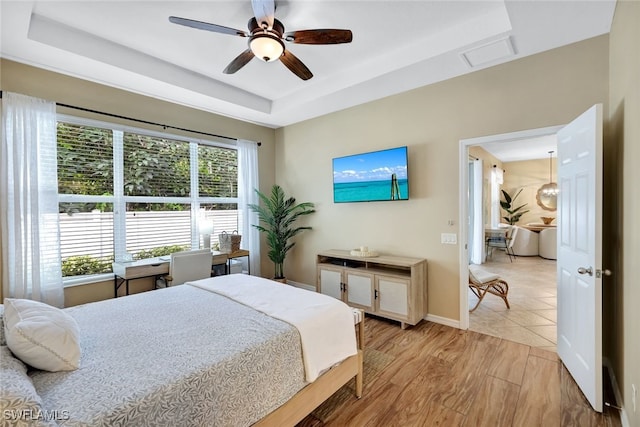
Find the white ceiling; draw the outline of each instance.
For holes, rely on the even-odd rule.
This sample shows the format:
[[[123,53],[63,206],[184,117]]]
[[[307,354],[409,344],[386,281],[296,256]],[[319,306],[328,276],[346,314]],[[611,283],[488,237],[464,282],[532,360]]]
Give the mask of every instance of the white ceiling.
[[[531,138],[508,140],[489,142],[479,144],[482,148],[504,163],[517,161],[537,159],[548,159],[550,150],[553,158],[557,157],[556,151],[557,147],[557,136],[554,134]]]
[[[173,15],[244,30],[252,13],[250,0],[224,1],[0,1],[1,37],[0,55],[5,58],[219,114],[276,128],[356,105],[609,32],[616,0],[517,1],[304,1],[300,0],[276,1],[276,18],[283,22],[286,31],[320,28],[340,28],[353,30],[353,43],[322,46],[287,44],[287,48],[308,66],[315,76],[307,81],[300,80],[279,62],[265,63],[255,58],[235,74],[225,75],[221,70],[247,47],[247,39],[184,27],[170,23],[167,16]]]

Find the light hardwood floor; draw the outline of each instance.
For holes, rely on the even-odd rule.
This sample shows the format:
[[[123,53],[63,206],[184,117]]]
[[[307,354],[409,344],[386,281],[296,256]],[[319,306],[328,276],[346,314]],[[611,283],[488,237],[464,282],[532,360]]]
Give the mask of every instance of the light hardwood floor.
[[[489,294],[483,300],[480,305],[469,317],[469,329],[486,334],[555,352],[556,348],[557,291],[556,280],[556,261],[535,257],[516,257],[512,263],[503,251],[494,250],[493,255],[480,267],[501,276],[509,285],[508,299],[512,309],[507,309],[502,299]],[[469,290],[469,308],[473,307],[477,301],[477,297]]]
[[[353,395],[347,396],[324,422],[312,416],[306,418],[298,427],[325,426],[533,426],[620,426],[618,414],[608,407],[603,414],[594,412],[554,353],[511,341],[470,331],[465,331],[425,321],[403,331],[396,322],[367,316],[365,327],[366,349],[373,349],[390,355],[393,359],[380,373],[371,378],[365,378],[364,396],[358,401]]]

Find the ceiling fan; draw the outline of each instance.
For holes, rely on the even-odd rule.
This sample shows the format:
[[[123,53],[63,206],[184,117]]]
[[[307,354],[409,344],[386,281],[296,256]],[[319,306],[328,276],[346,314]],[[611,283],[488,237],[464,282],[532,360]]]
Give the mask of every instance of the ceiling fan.
[[[224,74],[233,74],[247,64],[254,56],[266,62],[271,62],[279,59],[288,69],[304,81],[314,76],[305,65],[285,47],[285,43],[320,45],[347,43],[352,42],[352,34],[351,30],[335,29],[317,29],[286,32],[283,24],[275,18],[275,0],[251,0],[254,16],[248,22],[248,32],[223,26],[180,17],[170,16],[169,21],[173,23],[203,30],[248,38],[248,48],[233,60],[224,70]]]

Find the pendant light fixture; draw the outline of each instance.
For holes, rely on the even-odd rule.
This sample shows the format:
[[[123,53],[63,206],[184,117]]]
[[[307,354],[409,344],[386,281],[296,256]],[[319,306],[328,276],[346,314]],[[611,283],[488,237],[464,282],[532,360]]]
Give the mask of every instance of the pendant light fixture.
[[[558,193],[558,189],[556,183],[553,182],[552,177],[552,156],[554,152],[553,150],[548,152],[549,154],[549,184],[544,186],[543,191],[544,195],[549,196],[556,196]]]
[[[552,171],[553,170],[552,159],[554,151],[549,151],[549,182],[541,186],[538,190],[536,196],[536,200],[538,204],[542,209],[552,211],[556,211],[557,207],[557,200],[559,191],[557,184],[553,182]]]

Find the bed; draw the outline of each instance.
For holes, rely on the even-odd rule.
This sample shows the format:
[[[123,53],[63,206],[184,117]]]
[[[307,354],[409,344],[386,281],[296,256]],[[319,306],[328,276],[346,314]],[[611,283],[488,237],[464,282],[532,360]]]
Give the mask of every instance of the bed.
[[[175,426],[207,426],[294,425],[348,381],[356,376],[356,396],[362,394],[362,349],[357,346],[353,310],[335,299],[261,278],[239,274],[212,278],[136,295],[73,307],[62,310],[77,321],[81,353],[78,369],[56,372],[32,369],[27,372],[46,416],[65,426]]]

